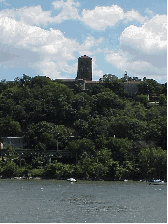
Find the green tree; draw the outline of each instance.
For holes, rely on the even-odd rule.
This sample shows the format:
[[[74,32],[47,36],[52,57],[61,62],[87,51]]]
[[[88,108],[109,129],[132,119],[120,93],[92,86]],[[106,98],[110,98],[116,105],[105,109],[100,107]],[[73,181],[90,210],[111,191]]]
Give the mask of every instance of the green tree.
[[[141,178],[148,178],[152,179],[153,178],[158,179],[156,178],[164,179],[166,178],[167,170],[167,152],[159,147],[160,148],[151,148],[141,149],[140,153],[139,154],[139,164],[141,172]]]
[[[81,138],[86,138],[88,136],[89,132],[89,125],[88,121],[82,120],[84,119],[78,119],[80,120],[76,120],[74,123],[74,128],[76,137]]]
[[[161,86],[163,87],[162,92],[165,96],[167,96],[167,82]]]
[[[144,79],[143,82],[142,80],[138,86],[138,91],[140,96],[141,94],[145,95],[149,95],[151,99],[152,94],[160,94],[162,90],[162,85],[158,83],[156,83],[158,82],[152,79]]]
[[[118,161],[119,161],[121,165],[123,161],[127,161],[131,158],[133,149],[133,145],[132,141],[131,141],[126,138],[125,139],[123,138],[114,138],[110,137],[108,141],[107,140],[107,144],[106,147],[111,150],[113,160]]]
[[[56,161],[52,162],[54,163],[47,164],[44,168],[44,172],[43,174],[45,178],[59,178],[57,179],[63,178],[67,178],[73,175],[74,175],[74,171],[75,169],[74,165],[67,164],[63,164]]]
[[[92,98],[92,105],[91,103],[92,110],[92,114],[95,114],[95,110],[96,111],[99,113],[97,114],[108,115],[108,111],[111,109],[115,109],[119,110],[124,109],[125,105],[125,102],[118,97],[120,96],[118,96],[111,91],[106,92],[98,93],[97,95],[93,95]]]
[[[146,128],[146,133],[145,137],[146,141],[153,141],[159,146],[166,150],[167,148],[167,117],[165,116],[163,117],[158,118],[160,119],[154,119],[149,122]]]
[[[81,116],[83,120],[87,120],[88,117],[90,113],[90,105],[91,97],[85,93],[83,92],[77,94],[72,98],[71,105],[74,112],[75,110],[75,113],[73,114],[77,115],[73,118],[76,120],[81,118]]]
[[[107,92],[105,91],[110,91],[110,89],[104,87],[103,84],[104,83],[99,82],[99,84],[95,85],[94,84],[90,92],[91,97],[93,95],[97,95],[98,93]]]
[[[127,116],[131,118],[135,118],[141,121],[145,121],[146,119],[146,110],[145,106],[141,103],[136,101],[132,101],[134,102],[127,101],[124,110],[120,111],[121,116]]]
[[[146,132],[146,127],[147,123],[144,121],[139,121],[138,119],[132,118],[125,116],[118,116],[112,120],[110,125],[110,129],[109,131],[111,136],[115,136],[114,135],[118,138],[127,138],[131,140],[142,140],[145,138]]]
[[[52,123],[48,123],[50,122],[42,121],[44,122],[40,122],[37,124],[31,124],[28,129],[28,130],[25,134],[25,142],[27,142],[29,147],[33,148],[37,148],[42,150],[51,149],[57,149],[57,146],[58,142],[61,143],[62,147],[65,147],[66,143],[70,137],[71,135],[71,130],[66,128],[64,125],[55,125]]]
[[[160,94],[159,99],[159,103],[160,105],[164,105],[167,104],[167,98],[164,94]]]
[[[82,139],[72,140],[69,144],[67,148],[70,151],[74,153],[77,153],[79,159],[82,155],[82,154],[86,152],[87,153],[89,154],[87,155],[94,156],[95,156],[95,146],[92,140],[84,138]]]
[[[109,134],[110,123],[107,117],[100,115],[101,116],[90,117],[88,121],[88,137],[94,141],[99,137],[100,138],[102,138],[102,140],[108,138]]]
[[[124,91],[124,85],[123,81],[118,79],[115,75],[109,74],[105,74],[103,77],[103,83],[105,87],[111,89],[115,94],[119,95],[123,95]]]
[[[17,171],[18,166],[13,162],[9,162],[5,164],[1,171],[1,175],[6,178],[10,178],[15,176]]]
[[[142,103],[143,104],[145,105],[143,106],[147,106],[147,105],[149,101],[148,96],[146,95],[140,94],[142,95],[137,95],[136,98],[136,100]]]
[[[0,136],[2,137],[17,136],[21,136],[22,131],[19,122],[12,120],[10,116],[6,116],[5,118],[0,118]]]

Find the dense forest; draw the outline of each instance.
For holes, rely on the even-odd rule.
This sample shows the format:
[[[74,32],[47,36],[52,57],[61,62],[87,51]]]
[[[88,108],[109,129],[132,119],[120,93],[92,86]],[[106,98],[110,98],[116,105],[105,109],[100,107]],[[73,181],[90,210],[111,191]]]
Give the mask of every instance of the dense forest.
[[[76,84],[74,89],[70,89],[59,81],[42,76],[31,77],[24,75],[20,78],[17,78],[13,81],[2,80],[0,83],[0,137],[17,136],[23,136],[27,148],[45,153],[48,150],[57,150],[59,140],[59,150],[67,150],[78,157],[77,162],[75,159],[62,161],[56,160],[48,163],[45,156],[26,158],[22,162],[22,166],[19,166],[19,161],[16,156],[17,149],[9,148],[9,152],[5,159],[0,161],[0,174],[2,177],[25,176],[39,176],[43,178],[67,178],[72,176],[81,179],[103,180],[126,179],[149,179],[156,178],[167,179],[167,83],[161,84],[151,79],[146,79],[139,84],[139,93],[135,96],[129,96],[124,90],[124,79],[119,79],[113,75],[105,75],[103,83],[95,85],[90,91],[86,91]],[[151,104],[150,100],[158,102]],[[136,78],[130,78],[132,81]]]

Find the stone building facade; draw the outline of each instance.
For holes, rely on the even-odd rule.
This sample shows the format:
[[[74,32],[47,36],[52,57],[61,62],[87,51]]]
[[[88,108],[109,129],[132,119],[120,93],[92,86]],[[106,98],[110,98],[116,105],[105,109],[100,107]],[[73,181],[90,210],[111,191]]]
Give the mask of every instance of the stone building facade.
[[[138,93],[138,86],[140,83],[140,81],[126,81],[128,82],[124,82],[124,91],[128,93],[128,94],[132,96]]]
[[[59,80],[64,84],[70,88],[74,88],[76,84],[81,86],[84,89],[82,90],[87,90],[91,89],[93,85],[98,84],[99,84],[99,81],[92,81],[92,58],[86,55],[85,55],[78,58],[78,64],[77,75],[76,79],[63,79]]]
[[[78,58],[78,66],[77,75],[76,79],[63,79],[59,80],[64,84],[70,88],[75,88],[75,84],[80,85],[83,90],[91,90],[94,85],[99,85],[103,84],[103,80],[102,82],[96,81],[92,81],[92,58],[86,55],[85,55]],[[141,82],[139,81],[128,81],[128,77],[126,73],[124,76],[124,91],[133,96],[134,95],[138,92],[138,84]]]
[[[77,79],[80,79],[92,81],[92,58],[91,58],[88,56],[85,55],[78,58],[78,64]]]

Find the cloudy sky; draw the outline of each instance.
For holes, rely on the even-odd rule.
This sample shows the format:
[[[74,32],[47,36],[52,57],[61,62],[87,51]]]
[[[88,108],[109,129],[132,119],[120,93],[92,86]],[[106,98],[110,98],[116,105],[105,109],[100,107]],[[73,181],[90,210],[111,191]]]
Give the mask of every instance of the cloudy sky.
[[[31,77],[38,75],[48,76],[52,79],[61,78],[76,78],[77,70],[77,59],[82,55],[87,55],[92,57],[93,67],[93,80],[97,80],[105,74],[114,74],[119,78],[123,77],[125,70],[129,76],[142,78],[145,77],[154,79],[161,83],[165,83],[167,80],[167,0],[56,0],[0,0],[0,79],[12,80],[25,74]]]

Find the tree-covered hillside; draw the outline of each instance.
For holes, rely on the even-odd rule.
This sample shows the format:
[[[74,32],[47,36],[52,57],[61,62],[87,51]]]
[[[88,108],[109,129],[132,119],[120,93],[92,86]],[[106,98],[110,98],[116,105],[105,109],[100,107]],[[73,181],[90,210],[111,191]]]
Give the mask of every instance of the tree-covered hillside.
[[[71,161],[67,161],[66,164],[58,161],[48,164],[44,158],[36,158],[36,163],[33,162],[34,158],[30,161],[25,161],[23,170],[28,169],[29,171],[36,168],[38,174],[44,177],[64,178],[71,174],[79,178],[103,179],[138,178],[166,178],[166,170],[167,128],[167,83],[162,85],[153,80],[146,80],[141,82],[139,88],[139,92],[137,96],[131,97],[123,91],[123,80],[113,76],[105,76],[103,84],[94,86],[92,90],[88,91],[81,90],[80,88],[71,89],[64,85],[59,81],[42,76],[38,76],[33,78],[23,75],[23,77],[15,79],[12,83],[4,80],[0,82],[0,137],[17,136],[24,136],[27,148],[40,151],[53,150],[57,150],[57,139],[59,142],[59,149],[67,150],[78,155],[78,161],[76,164]],[[11,166],[15,176],[19,171],[18,162],[11,162],[7,160],[1,162],[0,172],[4,175],[7,169]],[[157,100],[160,104],[149,104],[147,94],[151,100],[153,96],[157,96]]]

